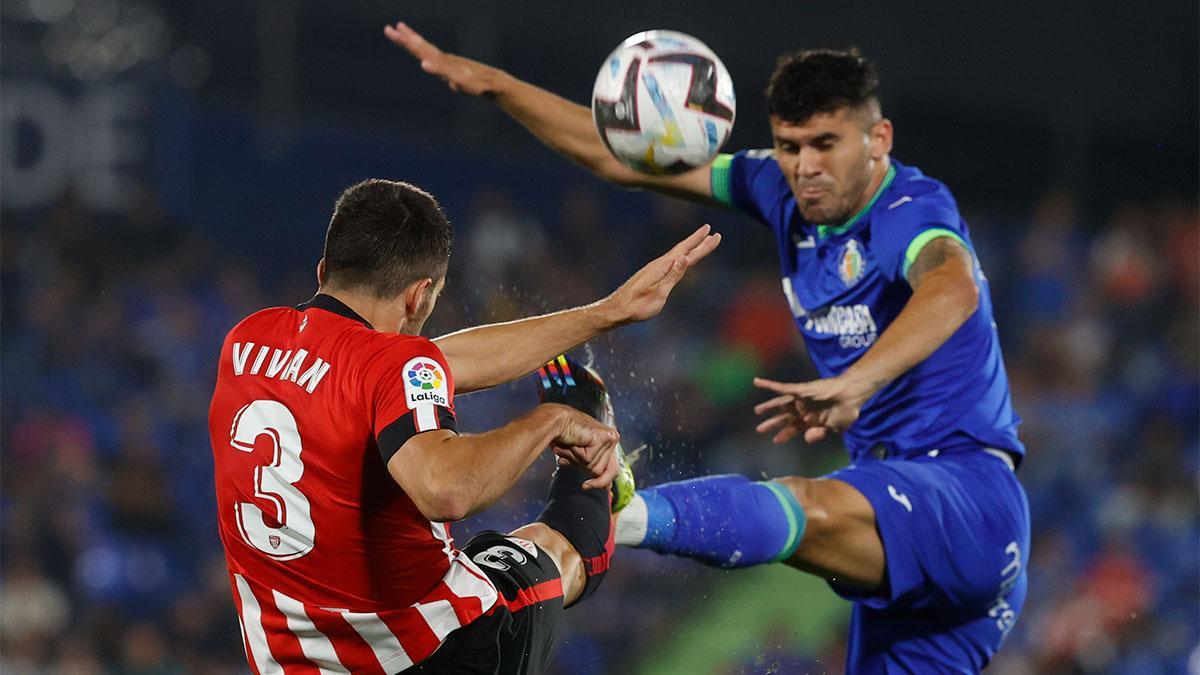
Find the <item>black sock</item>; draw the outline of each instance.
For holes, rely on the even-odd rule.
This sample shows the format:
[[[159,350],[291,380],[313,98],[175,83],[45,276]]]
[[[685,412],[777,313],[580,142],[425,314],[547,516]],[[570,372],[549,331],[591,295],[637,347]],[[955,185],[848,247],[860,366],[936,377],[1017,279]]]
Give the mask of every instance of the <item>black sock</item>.
[[[595,591],[609,567],[614,548],[611,508],[611,492],[606,489],[582,489],[581,484],[592,477],[589,472],[579,467],[557,467],[551,482],[547,506],[536,519],[562,534],[582,557],[586,578],[585,586],[578,600],[585,598]]]

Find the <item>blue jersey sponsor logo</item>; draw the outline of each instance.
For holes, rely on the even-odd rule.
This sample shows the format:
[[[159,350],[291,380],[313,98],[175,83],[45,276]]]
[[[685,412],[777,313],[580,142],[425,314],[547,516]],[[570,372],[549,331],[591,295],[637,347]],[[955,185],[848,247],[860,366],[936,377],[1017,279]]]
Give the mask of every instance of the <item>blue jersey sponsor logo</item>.
[[[823,335],[838,336],[838,346],[843,349],[858,349],[871,346],[877,338],[878,328],[871,314],[871,307],[865,303],[849,306],[833,306],[818,312],[805,314],[803,328],[807,332]]]

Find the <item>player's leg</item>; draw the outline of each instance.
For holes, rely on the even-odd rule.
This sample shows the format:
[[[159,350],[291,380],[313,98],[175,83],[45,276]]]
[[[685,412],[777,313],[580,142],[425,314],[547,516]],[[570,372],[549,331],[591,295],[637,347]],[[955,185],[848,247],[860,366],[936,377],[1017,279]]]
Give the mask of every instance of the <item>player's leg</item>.
[[[513,536],[531,541],[549,556],[559,571],[563,591],[564,605],[569,605],[577,600],[583,589],[586,578],[582,557],[566,537],[544,523],[534,522],[518,528],[510,533]]]
[[[595,591],[607,571],[613,550],[613,491],[606,489],[583,489],[582,484],[592,476],[586,470],[572,466],[559,466],[551,481],[547,505],[537,520],[506,535],[489,531],[475,536],[462,549],[495,586],[501,598],[497,610],[450,634],[441,648],[413,672],[442,673],[498,672],[509,673],[543,672],[548,667],[558,640],[561,611]],[[613,422],[611,401],[600,377],[590,369],[561,356],[538,372],[540,400],[568,404],[609,424]],[[632,476],[618,447],[622,470],[616,483],[627,497],[633,494]]]
[[[583,489],[582,484],[591,477],[587,470],[572,466],[560,466],[556,470],[551,483],[547,505],[535,522],[513,531],[513,535],[534,541],[554,559],[561,571],[565,604],[569,606],[595,591],[608,569],[614,549],[612,509],[615,496],[611,490]],[[593,369],[564,356],[559,356],[539,370],[536,378],[540,401],[565,404],[582,411],[609,425],[615,424],[611,399],[601,378]],[[623,451],[619,446],[616,451],[622,468],[613,488],[627,499],[633,492],[632,474],[625,462]]]
[[[620,512],[616,535],[616,543],[694,558],[706,563],[731,569],[781,561],[828,578],[837,578],[860,587],[877,587],[884,578],[883,546],[875,527],[874,511],[869,501],[851,485],[835,480],[788,477],[770,481],[753,481],[738,475],[719,475],[665,484],[638,491],[628,508]]]
[[[1022,573],[1002,598],[998,598],[983,611],[958,612],[954,611],[916,612],[907,607],[875,607],[873,603],[862,601],[854,603],[847,652],[847,672],[862,673],[947,673],[964,674],[977,673],[984,669],[1001,645],[1022,607],[1026,596],[1027,578]]]
[[[468,625],[451,631],[442,644],[429,658],[407,672],[447,674],[486,673],[542,673],[550,666],[559,641],[563,604],[563,588],[556,559],[531,539],[484,530],[472,538],[461,550],[483,575],[490,580],[498,595],[493,609]]]
[[[779,560],[826,577],[838,593],[858,603],[851,658],[869,672],[873,661],[902,664],[915,673],[935,660],[969,664],[966,673],[988,661],[1019,614],[1023,599],[1029,539],[1028,508],[1023,491],[1007,465],[987,451],[969,451],[900,461],[864,461],[819,480],[785,479],[794,507],[793,519],[805,521],[806,528],[794,549],[770,553],[785,537],[789,499],[774,504],[754,497],[776,483],[754,483],[742,477],[708,477],[641,490],[618,521],[617,542],[690,557],[715,565],[732,568]]]
[[[575,467],[559,467],[553,476],[547,505],[536,521],[513,531],[512,535],[533,541],[554,560],[561,574],[564,605],[569,606],[589,595],[597,589],[609,568],[614,547],[611,491],[595,489],[585,490],[581,486],[591,475]]]
[[[887,583],[878,591],[866,592],[832,584],[835,591],[857,603],[849,662],[868,672],[872,662],[889,664],[892,671],[979,672],[990,660],[1019,616],[1024,601],[1029,550],[1029,512],[1025,495],[1010,466],[996,451],[969,450],[901,461],[866,461],[836,472],[833,476],[854,486],[872,503],[886,557]]]
[[[782,477],[775,480],[789,489],[805,513],[808,525],[794,553],[784,563],[829,579],[840,579],[844,584],[869,589],[877,588],[884,582],[886,570],[883,543],[877,528],[874,507],[858,489],[840,480],[825,478]]]

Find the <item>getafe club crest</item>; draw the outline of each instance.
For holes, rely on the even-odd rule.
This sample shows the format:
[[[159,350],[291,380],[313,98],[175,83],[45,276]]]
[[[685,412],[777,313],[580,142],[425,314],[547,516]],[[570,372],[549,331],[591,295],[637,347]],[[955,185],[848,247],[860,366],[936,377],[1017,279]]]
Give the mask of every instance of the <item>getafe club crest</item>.
[[[865,261],[858,240],[850,239],[843,248],[838,261],[838,270],[840,278],[847,287],[852,286],[863,276],[865,269]]]

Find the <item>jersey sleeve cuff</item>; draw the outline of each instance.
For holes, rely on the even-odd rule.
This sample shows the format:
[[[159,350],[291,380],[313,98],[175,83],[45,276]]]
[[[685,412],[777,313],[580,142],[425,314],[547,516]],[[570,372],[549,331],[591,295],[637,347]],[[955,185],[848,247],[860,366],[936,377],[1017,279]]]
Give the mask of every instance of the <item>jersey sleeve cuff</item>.
[[[731,175],[731,167],[733,155],[725,153],[719,153],[711,163],[710,168],[711,191],[714,199],[727,207],[735,207],[732,196]]]
[[[932,240],[943,237],[952,238],[969,251],[969,247],[959,234],[946,228],[933,228],[921,232],[914,237],[906,249],[901,277],[906,279],[910,268],[923,248]]]
[[[417,434],[440,429],[456,431],[456,423],[454,413],[447,407],[430,404],[422,404],[398,418],[382,430],[377,436],[377,445],[382,459],[386,465],[395,453],[410,439]]]

